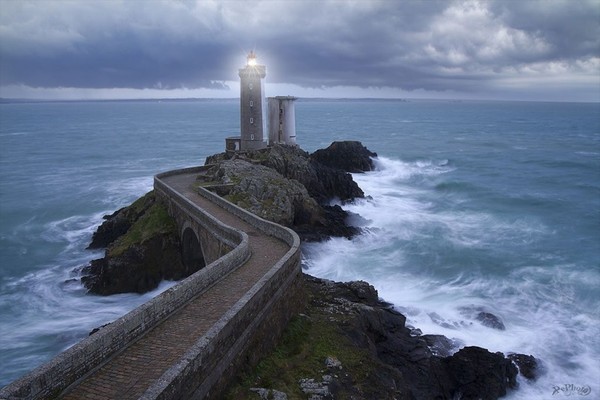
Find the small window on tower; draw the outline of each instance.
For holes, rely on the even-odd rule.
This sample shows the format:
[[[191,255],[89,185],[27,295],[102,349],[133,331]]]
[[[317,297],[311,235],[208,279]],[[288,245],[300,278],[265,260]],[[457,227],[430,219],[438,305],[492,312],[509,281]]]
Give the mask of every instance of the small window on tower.
[[[251,99],[249,103],[250,107],[253,107],[253,102]]]
[[[248,85],[250,90],[254,89],[253,88],[253,84],[252,83],[248,83],[250,84]]]
[[[250,123],[253,124],[254,122],[254,120],[251,116],[250,121]]]

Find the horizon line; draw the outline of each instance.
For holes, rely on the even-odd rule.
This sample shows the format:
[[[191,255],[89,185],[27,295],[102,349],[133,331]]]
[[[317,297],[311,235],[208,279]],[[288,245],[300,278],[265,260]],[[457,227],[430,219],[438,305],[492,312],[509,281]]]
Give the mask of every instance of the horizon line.
[[[375,101],[408,102],[434,101],[445,102],[516,102],[539,103],[571,103],[600,104],[600,101],[549,100],[529,100],[507,99],[449,98],[433,98],[389,97],[303,97],[293,96],[300,101]],[[67,99],[53,98],[49,99],[35,98],[8,98],[0,97],[0,103],[4,104],[19,103],[47,103],[70,102],[164,102],[201,101],[228,101],[239,100],[239,97],[167,97],[163,98],[159,97],[155,98],[127,98],[87,99],[83,98],[77,99]]]

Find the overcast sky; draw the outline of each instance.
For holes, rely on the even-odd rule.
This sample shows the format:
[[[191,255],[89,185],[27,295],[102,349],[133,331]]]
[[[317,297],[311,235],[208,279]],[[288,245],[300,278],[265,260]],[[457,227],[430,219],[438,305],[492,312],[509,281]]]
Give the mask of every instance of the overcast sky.
[[[51,98],[155,98],[178,97],[237,97],[239,93],[237,70],[244,65],[247,52],[255,49],[261,63],[267,66],[267,95],[294,95],[304,97],[372,97],[600,101],[600,0],[411,1],[341,0],[304,1],[296,0],[230,1],[202,0],[0,0],[0,97]]]

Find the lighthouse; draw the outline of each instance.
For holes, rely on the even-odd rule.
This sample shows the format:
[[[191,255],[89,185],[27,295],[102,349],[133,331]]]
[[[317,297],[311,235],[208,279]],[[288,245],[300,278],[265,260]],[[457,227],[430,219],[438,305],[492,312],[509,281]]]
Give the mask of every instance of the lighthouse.
[[[263,137],[263,110],[264,88],[264,79],[266,75],[266,66],[257,64],[256,55],[252,50],[247,57],[247,65],[243,68],[239,69],[240,85],[240,117],[241,141],[239,150],[244,151],[256,150],[266,147]]]

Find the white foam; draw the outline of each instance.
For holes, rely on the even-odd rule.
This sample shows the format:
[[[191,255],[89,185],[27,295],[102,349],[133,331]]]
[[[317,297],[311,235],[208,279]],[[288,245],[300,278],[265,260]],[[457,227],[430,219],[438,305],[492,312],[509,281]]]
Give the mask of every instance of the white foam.
[[[377,171],[353,176],[370,198],[361,200],[343,207],[361,216],[365,233],[351,240],[336,238],[324,242],[304,245],[304,265],[308,273],[319,277],[340,281],[365,280],[374,285],[383,299],[396,305],[408,318],[408,322],[426,333],[442,334],[470,345],[476,345],[496,351],[532,354],[542,361],[547,371],[535,384],[521,382],[522,389],[510,395],[512,399],[551,399],[553,386],[570,383],[590,386],[593,393],[600,393],[596,380],[600,373],[600,319],[597,296],[581,299],[581,288],[589,287],[590,294],[600,281],[600,274],[593,268],[582,270],[576,266],[562,263],[558,257],[548,254],[532,254],[531,248],[541,237],[552,233],[549,228],[533,218],[500,218],[484,211],[454,210],[451,203],[446,207],[435,207],[436,194],[426,180],[456,170],[446,161],[438,162],[423,160],[412,163],[379,158]],[[513,250],[520,251],[537,264],[503,266],[504,258],[494,261],[495,255],[503,252],[506,244]],[[498,330],[484,325],[471,315],[465,314],[465,308],[480,309],[498,316],[504,323],[506,330]],[[450,263],[444,257],[466,251],[482,256],[469,259],[477,264],[461,266],[460,260]],[[414,252],[427,252],[416,257]]]
[[[153,176],[144,175],[143,176],[124,179],[112,182],[107,187],[107,195],[103,197],[103,201],[108,205],[115,207],[120,207],[128,205],[135,200],[149,191],[153,189]]]

